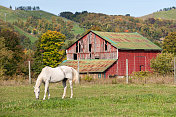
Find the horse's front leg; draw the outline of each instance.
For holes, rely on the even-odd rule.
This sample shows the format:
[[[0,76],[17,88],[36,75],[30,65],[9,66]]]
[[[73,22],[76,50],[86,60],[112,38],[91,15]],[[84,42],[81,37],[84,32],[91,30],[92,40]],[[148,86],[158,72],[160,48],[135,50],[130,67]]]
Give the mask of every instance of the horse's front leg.
[[[47,91],[48,91],[49,82],[47,80],[45,83],[45,89],[44,96],[43,100],[45,100]]]
[[[48,99],[50,99],[49,87],[49,85],[47,90],[48,94]]]
[[[64,91],[62,98],[63,100],[66,94],[66,90],[67,88],[66,84],[66,80],[65,79],[61,82],[63,83]]]

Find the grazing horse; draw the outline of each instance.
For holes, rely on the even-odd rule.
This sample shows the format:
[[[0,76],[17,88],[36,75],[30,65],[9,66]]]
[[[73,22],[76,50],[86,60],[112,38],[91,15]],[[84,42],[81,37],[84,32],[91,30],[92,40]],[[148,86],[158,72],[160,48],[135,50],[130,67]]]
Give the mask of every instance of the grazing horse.
[[[49,87],[49,83],[54,83],[62,81],[64,89],[64,93],[63,94],[62,99],[65,97],[66,93],[67,86],[66,85],[66,81],[69,80],[71,90],[71,94],[70,98],[74,97],[73,96],[73,90],[72,81],[76,82],[74,83],[79,83],[79,77],[78,73],[74,68],[66,66],[61,66],[54,68],[52,68],[47,66],[43,68],[37,79],[34,89],[34,94],[35,92],[36,99],[39,99],[40,87],[41,83],[43,82],[45,86],[45,89],[44,96],[43,100],[45,100],[47,91],[48,93],[48,99],[50,98]]]

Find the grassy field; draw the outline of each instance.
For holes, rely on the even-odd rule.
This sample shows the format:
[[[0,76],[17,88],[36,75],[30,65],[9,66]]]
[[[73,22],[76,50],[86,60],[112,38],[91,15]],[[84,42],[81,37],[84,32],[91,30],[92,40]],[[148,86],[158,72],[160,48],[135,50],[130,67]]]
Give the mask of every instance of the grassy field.
[[[141,17],[143,19],[154,18],[158,18],[168,20],[176,20],[176,9],[172,9],[174,10],[166,11],[154,12],[154,13]]]
[[[33,85],[0,86],[0,96],[1,94],[0,103],[0,116],[60,116],[73,116],[77,117],[84,116],[82,117],[89,116],[168,116],[176,116],[176,87],[172,85],[155,85],[151,84],[146,85],[142,85],[110,84],[97,84],[89,83],[78,85],[74,85],[74,98],[72,99],[69,98],[70,94],[70,88],[67,89],[67,94],[65,99],[61,99],[62,94],[64,90],[60,82],[56,84],[51,84],[50,89],[51,99],[46,101],[41,100],[43,97],[44,90],[44,86],[42,84],[41,89],[40,100],[36,100],[33,91]]]

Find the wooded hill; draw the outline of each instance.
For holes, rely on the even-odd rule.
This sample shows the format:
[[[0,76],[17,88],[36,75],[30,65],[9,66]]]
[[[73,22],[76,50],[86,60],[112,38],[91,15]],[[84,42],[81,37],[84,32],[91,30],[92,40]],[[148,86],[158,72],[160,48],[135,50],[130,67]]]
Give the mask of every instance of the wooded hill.
[[[153,18],[151,18],[144,20],[141,18],[137,18],[128,16],[116,15],[109,15],[97,13],[90,13],[83,11],[85,12],[77,12],[74,14],[70,12],[64,12],[60,13],[60,16],[68,18],[76,22],[79,22],[81,27],[85,27],[88,29],[98,30],[112,32],[137,32],[141,34],[149,39],[154,42],[157,41],[157,42],[161,40],[171,32],[176,32],[176,20],[168,20]]]
[[[48,30],[54,30],[59,31],[64,34],[66,35],[66,44],[67,48],[73,41],[71,40],[75,40],[79,38],[80,36],[84,31],[84,29],[88,30],[89,29],[105,31],[112,32],[137,32],[141,34],[149,39],[154,42],[158,42],[162,40],[165,36],[167,36],[169,32],[176,32],[176,20],[167,20],[170,19],[176,19],[174,14],[176,9],[171,10],[167,11],[160,11],[152,14],[158,14],[156,15],[151,15],[138,18],[128,16],[116,15],[109,15],[97,13],[90,13],[86,11],[73,13],[71,12],[62,12],[57,16],[53,14],[44,11],[38,10],[40,11],[32,11],[16,10],[12,10],[8,8],[1,6],[0,7],[0,19],[1,19],[7,22],[14,24],[14,29],[20,33],[20,34],[24,35],[30,39],[32,43],[36,41],[40,35]],[[165,14],[163,19],[162,17],[161,19],[162,14]]]

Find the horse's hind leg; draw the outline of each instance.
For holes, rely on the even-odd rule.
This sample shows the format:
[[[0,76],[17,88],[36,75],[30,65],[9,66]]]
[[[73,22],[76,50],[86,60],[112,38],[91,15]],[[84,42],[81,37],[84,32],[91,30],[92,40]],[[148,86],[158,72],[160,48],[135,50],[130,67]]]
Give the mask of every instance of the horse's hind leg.
[[[67,88],[66,83],[67,79],[65,79],[61,82],[63,83],[64,91],[62,98],[63,99],[64,98],[66,94],[66,90]]]
[[[72,79],[69,79],[70,86],[71,90],[71,94],[70,98],[74,97],[73,96],[73,88],[72,83]]]

